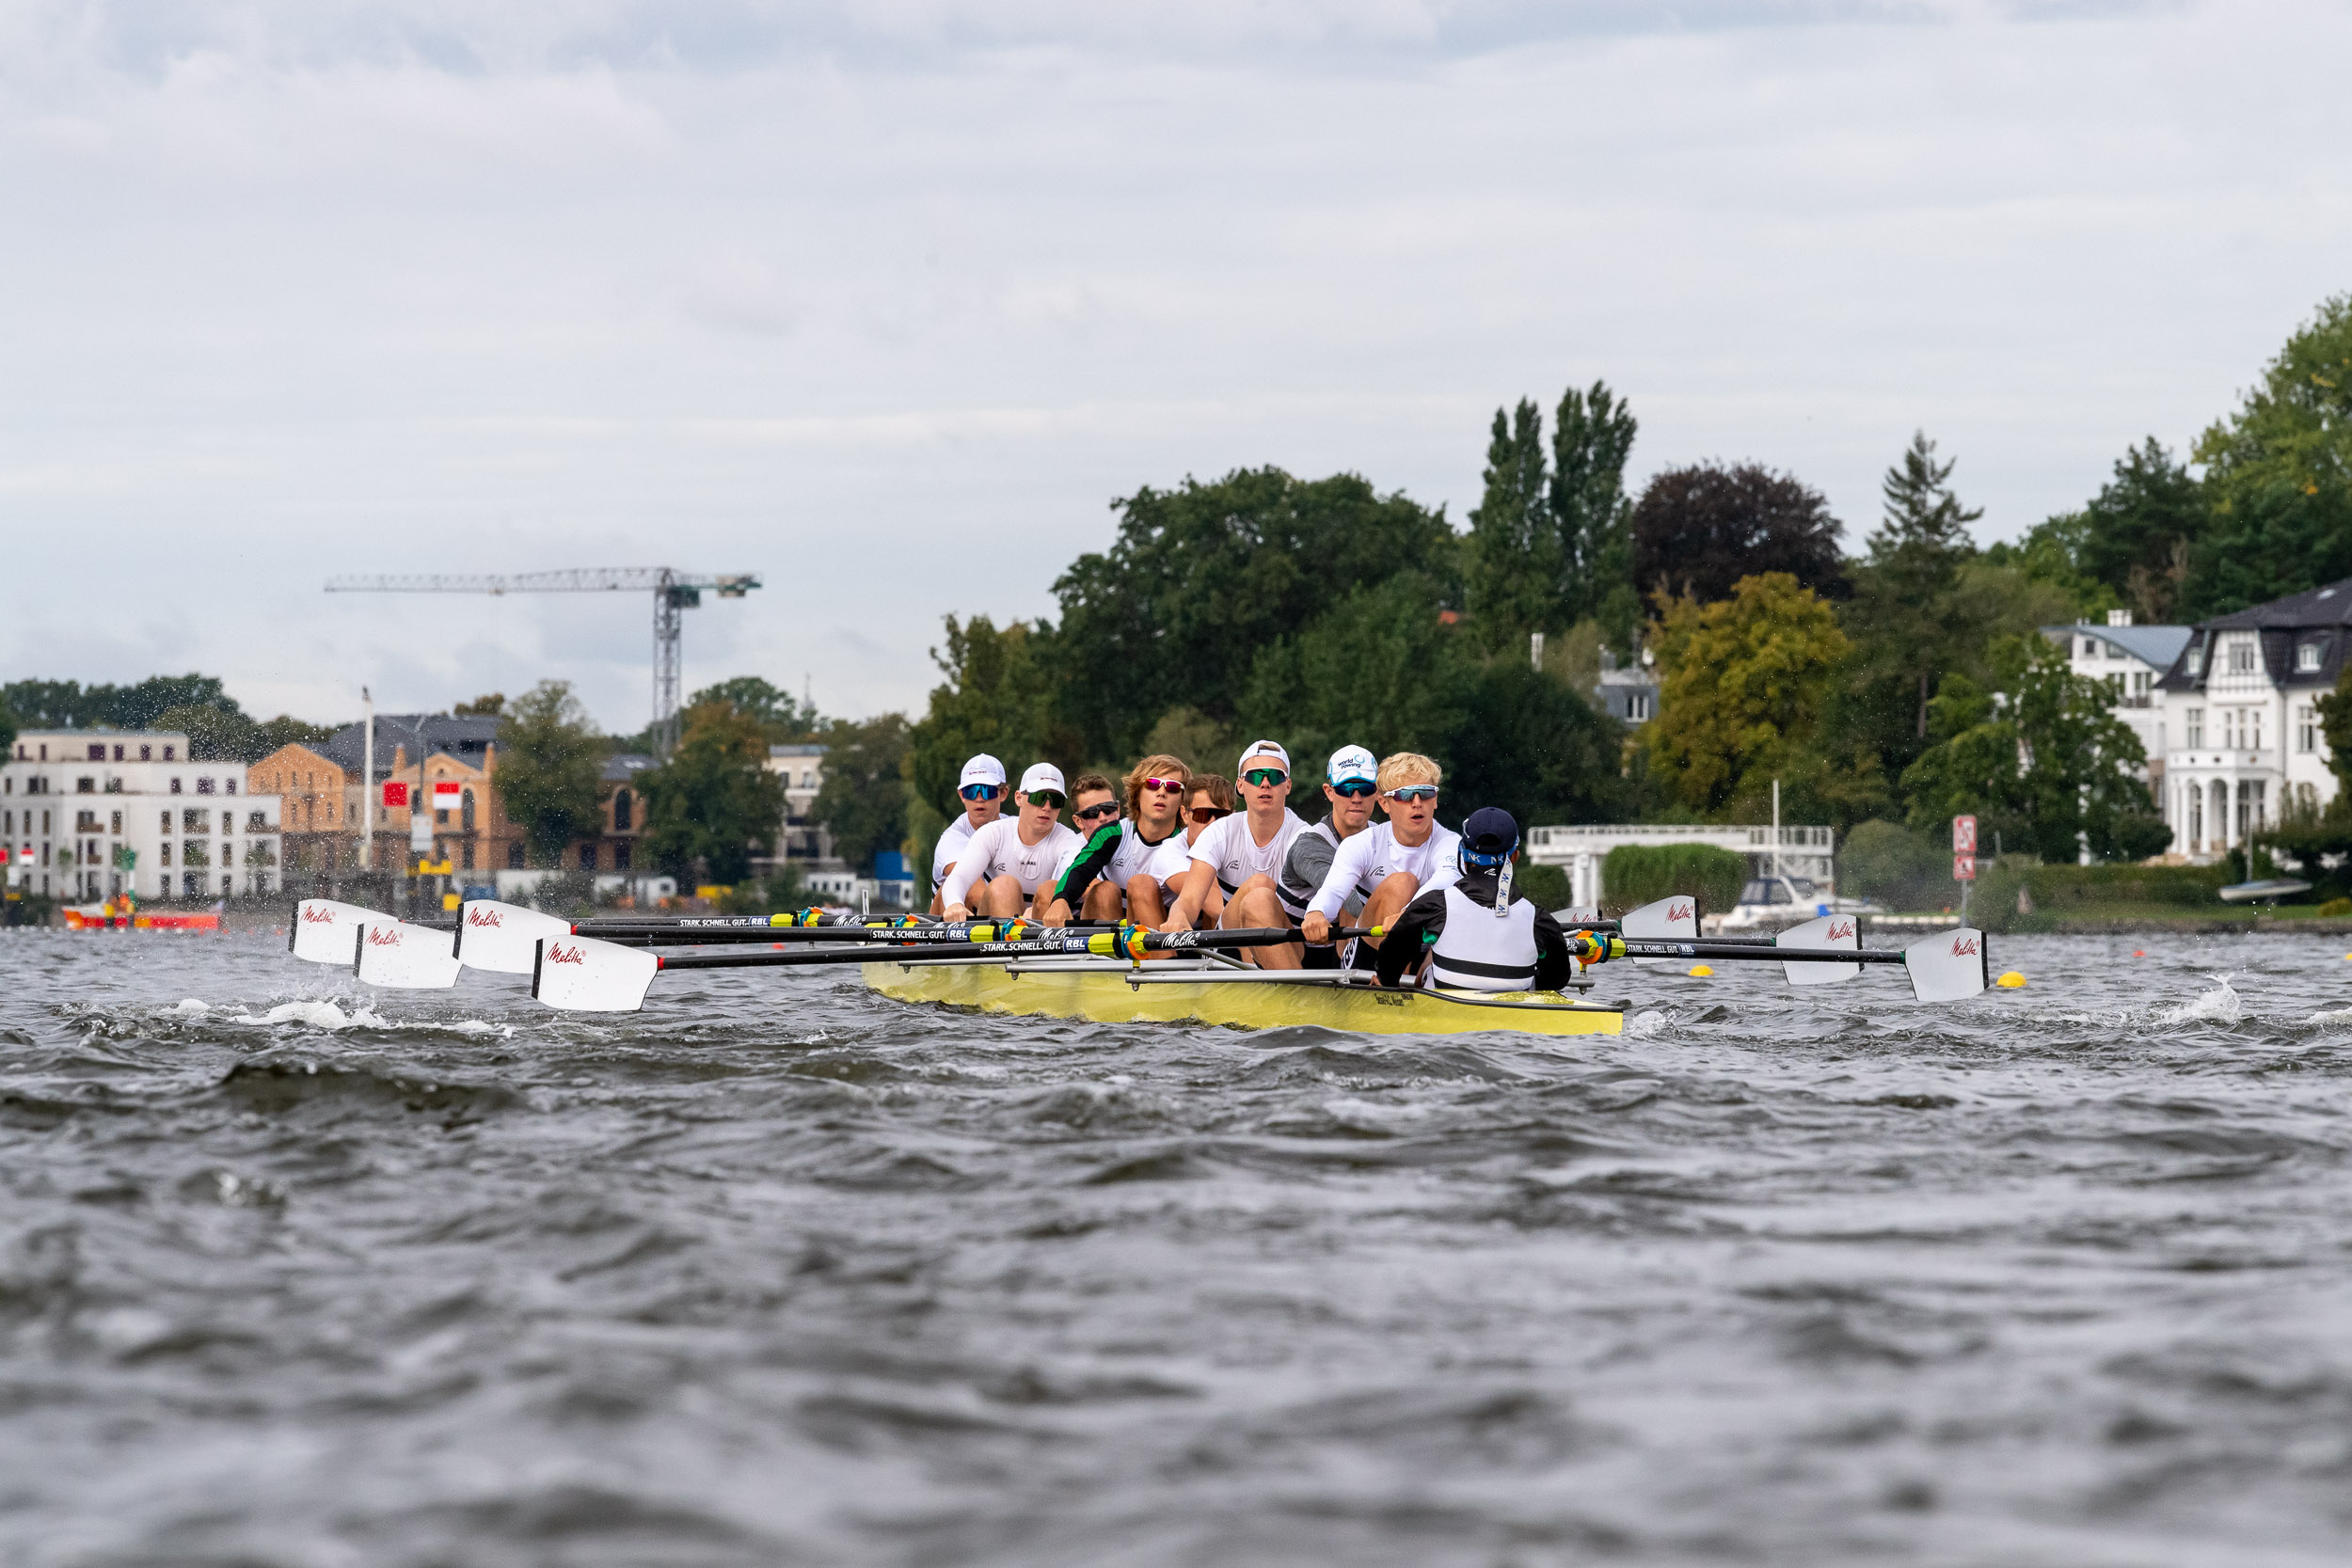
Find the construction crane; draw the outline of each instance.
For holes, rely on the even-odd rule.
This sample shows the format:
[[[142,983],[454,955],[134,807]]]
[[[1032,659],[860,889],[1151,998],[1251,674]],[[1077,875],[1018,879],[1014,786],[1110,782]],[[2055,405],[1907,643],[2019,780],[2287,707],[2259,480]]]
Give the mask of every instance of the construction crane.
[[[683,610],[699,607],[703,592],[713,592],[723,598],[740,598],[763,584],[752,574],[707,576],[670,567],[629,567],[558,570],[501,575],[405,575],[342,577],[327,580],[326,593],[475,593],[501,595],[512,593],[597,593],[650,590],[653,596],[653,741],[659,754],[666,757],[676,744],[677,715],[681,700],[681,621]]]

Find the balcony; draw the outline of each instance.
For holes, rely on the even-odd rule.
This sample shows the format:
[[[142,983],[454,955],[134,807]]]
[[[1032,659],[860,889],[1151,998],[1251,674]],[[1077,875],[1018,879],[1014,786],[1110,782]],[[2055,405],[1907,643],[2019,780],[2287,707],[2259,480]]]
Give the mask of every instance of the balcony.
[[[2279,749],[2230,750],[2208,748],[2185,748],[2166,752],[2167,770],[2185,769],[2229,775],[2267,773],[2276,775],[2283,769],[2283,754]]]

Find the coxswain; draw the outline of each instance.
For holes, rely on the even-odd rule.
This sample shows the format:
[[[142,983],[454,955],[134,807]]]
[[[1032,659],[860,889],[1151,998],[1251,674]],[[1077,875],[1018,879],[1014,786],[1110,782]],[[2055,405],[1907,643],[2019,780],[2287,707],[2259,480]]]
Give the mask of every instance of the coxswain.
[[[1323,793],[1329,805],[1326,819],[1306,829],[1295,838],[1284,863],[1279,887],[1285,912],[1295,925],[1304,921],[1342,844],[1368,829],[1377,791],[1377,765],[1370,750],[1348,744],[1330,754]],[[1310,969],[1340,968],[1337,947],[1326,942],[1306,946],[1303,966]],[[1342,909],[1343,915],[1361,908],[1359,897]]]
[[[1310,943],[1327,939],[1331,922],[1354,896],[1365,900],[1356,924],[1374,928],[1388,927],[1416,896],[1452,882],[1457,874],[1458,835],[1435,821],[1442,770],[1432,759],[1419,753],[1400,752],[1382,760],[1378,769],[1379,804],[1389,820],[1343,844],[1301,922],[1303,935]],[[1386,939],[1376,933],[1361,940],[1377,949]]]
[[[1245,749],[1238,767],[1243,812],[1212,823],[1190,847],[1191,865],[1181,895],[1161,929],[1169,933],[1194,929],[1211,890],[1222,891],[1225,901],[1219,925],[1228,929],[1287,927],[1278,880],[1289,848],[1307,824],[1289,809],[1290,768],[1287,752],[1276,741],[1261,739]],[[1303,950],[1298,943],[1251,948],[1248,955],[1258,966],[1272,969],[1301,968]]]
[[[1040,897],[1044,923],[1063,926],[1074,912],[1089,920],[1120,921],[1155,928],[1166,917],[1168,901],[1147,869],[1159,849],[1183,839],[1182,801],[1190,781],[1189,768],[1179,758],[1162,753],[1144,758],[1123,777],[1123,806],[1102,775],[1089,774],[1073,782],[1073,822],[1086,843],[1057,873],[1052,893]]]
[[[962,803],[962,813],[940,833],[931,859],[932,897],[929,911],[935,917],[944,911],[943,887],[963,846],[978,829],[1001,817],[1008,777],[1003,764],[992,754],[980,753],[969,758],[962,768],[958,794]]]
[[[1575,976],[1574,947],[1554,917],[1511,891],[1509,873],[1520,844],[1518,824],[1508,812],[1489,806],[1471,813],[1457,839],[1455,879],[1418,895],[1395,920],[1376,956],[1376,978],[1381,987],[1395,987],[1426,958],[1426,985],[1481,991],[1556,990]]]
[[[1026,913],[1039,889],[1050,882],[1053,867],[1084,841],[1059,821],[1059,812],[1069,802],[1063,776],[1055,765],[1038,762],[1025,771],[1016,798],[1017,815],[983,825],[972,834],[942,889],[944,917],[952,922],[969,920],[976,912],[993,919],[1009,919]]]

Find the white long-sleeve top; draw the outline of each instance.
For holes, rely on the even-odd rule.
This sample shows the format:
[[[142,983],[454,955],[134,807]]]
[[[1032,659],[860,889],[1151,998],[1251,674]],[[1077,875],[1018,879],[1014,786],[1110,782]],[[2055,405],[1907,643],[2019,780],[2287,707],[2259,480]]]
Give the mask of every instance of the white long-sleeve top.
[[[1084,842],[1077,833],[1057,822],[1036,845],[1023,844],[1018,833],[1020,823],[1017,815],[1007,815],[977,829],[959,851],[955,866],[942,888],[943,905],[968,905],[972,889],[1007,875],[1018,878],[1025,895],[1034,895],[1039,886],[1050,879],[1057,864]]]
[[[1406,873],[1417,878],[1422,892],[1450,885],[1459,879],[1459,834],[1433,821],[1429,837],[1419,847],[1399,846],[1391,824],[1382,823],[1341,842],[1322,886],[1308,908],[1328,919],[1338,916],[1352,896],[1368,895],[1391,875]]]

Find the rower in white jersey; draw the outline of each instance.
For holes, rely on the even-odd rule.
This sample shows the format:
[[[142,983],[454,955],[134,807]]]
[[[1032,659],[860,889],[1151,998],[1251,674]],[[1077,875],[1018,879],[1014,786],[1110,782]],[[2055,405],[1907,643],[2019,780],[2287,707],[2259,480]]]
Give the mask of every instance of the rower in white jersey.
[[[1330,922],[1355,895],[1366,900],[1357,923],[1365,927],[1387,927],[1421,892],[1448,885],[1458,879],[1458,835],[1438,824],[1434,816],[1441,771],[1429,757],[1405,752],[1383,760],[1378,770],[1379,802],[1390,821],[1345,841],[1333,857],[1331,867],[1300,925],[1309,943],[1327,939]],[[1377,949],[1384,938],[1377,934],[1362,939]]]
[[[945,901],[941,895],[945,880],[953,869],[961,850],[976,831],[1001,816],[1008,780],[1003,764],[992,754],[980,753],[969,758],[962,768],[958,793],[964,810],[939,835],[931,859],[931,882],[933,893],[929,913],[941,915]]]
[[[1061,772],[1051,764],[1038,763],[1025,771],[1016,799],[1019,809],[1015,816],[1002,817],[978,829],[964,846],[954,869],[943,886],[944,916],[950,921],[963,921],[977,913],[994,919],[1009,919],[1030,911],[1029,905],[1065,854],[1083,842],[1076,833],[1059,824],[1059,812],[1069,800]]]
[[[1284,911],[1295,924],[1304,918],[1342,844],[1368,830],[1377,791],[1377,764],[1372,753],[1362,746],[1347,745],[1330,754],[1323,792],[1330,806],[1325,820],[1311,825],[1296,837],[1285,859],[1279,887]],[[1327,943],[1306,946],[1303,965],[1310,969],[1337,969],[1340,965],[1337,948]]]
[[[1084,846],[1057,867],[1053,888],[1038,897],[1043,919],[1050,927],[1064,924],[1074,915],[1096,921],[1121,921],[1154,928],[1166,917],[1168,901],[1148,868],[1161,851],[1184,844],[1182,803],[1191,774],[1181,759],[1161,752],[1145,758],[1125,775],[1123,811],[1107,777],[1085,774],[1073,782],[1073,823],[1086,838]]]
[[[1307,825],[1287,807],[1291,772],[1286,750],[1273,740],[1258,740],[1244,751],[1239,767],[1244,812],[1212,824],[1191,847],[1192,864],[1182,894],[1162,930],[1175,932],[1192,930],[1212,887],[1222,891],[1226,899],[1220,924],[1225,928],[1268,928],[1290,925],[1280,900],[1279,877],[1289,847]],[[1257,966],[1274,969],[1301,968],[1304,948],[1295,943],[1248,949]]]

